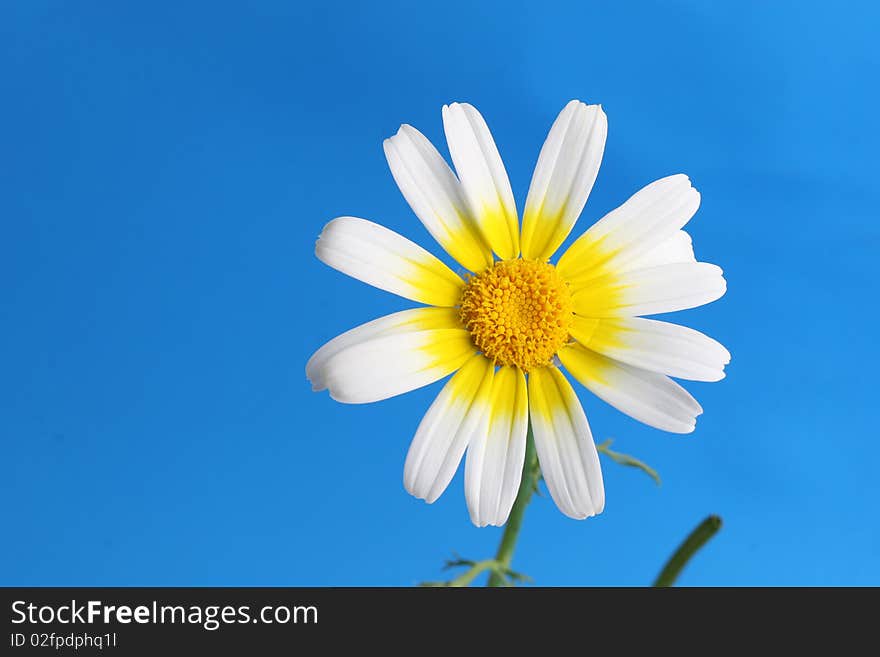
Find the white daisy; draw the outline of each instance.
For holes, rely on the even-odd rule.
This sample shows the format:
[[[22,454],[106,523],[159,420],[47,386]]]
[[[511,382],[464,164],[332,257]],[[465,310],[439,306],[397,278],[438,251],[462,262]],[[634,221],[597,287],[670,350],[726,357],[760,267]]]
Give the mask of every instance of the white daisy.
[[[571,101],[557,117],[541,150],[526,201],[521,231],[510,183],[496,145],[482,116],[468,103],[443,106],[443,124],[455,172],[421,132],[406,124],[383,145],[393,176],[412,209],[442,248],[468,272],[458,274],[429,252],[387,228],[357,217],[339,217],[326,224],[316,244],[316,255],[324,263],[366,283],[428,306],[402,311],[359,326],[328,342],[311,357],[305,369],[315,391],[327,389],[333,399],[346,403],[374,402],[424,386],[453,373],[421,421],[406,459],[403,482],[410,493],[431,503],[444,492],[466,451],[465,486],[470,517],[477,526],[505,524],[521,480],[530,419],[541,470],[553,500],[564,514],[581,520],[604,509],[604,489],[598,456],[583,408],[560,366],[603,400],[647,425],[675,433],[692,433],[701,405],[671,377],[704,381],[720,380],[731,355],[720,343],[694,330],[641,316],[693,308],[720,298],[727,288],[720,267],[696,261],[689,235],[682,229],[699,208],[700,196],[685,175],[673,175],[648,185],[583,233],[553,265],[549,260],[574,227],[596,178],[606,142],[607,118],[600,106]]]

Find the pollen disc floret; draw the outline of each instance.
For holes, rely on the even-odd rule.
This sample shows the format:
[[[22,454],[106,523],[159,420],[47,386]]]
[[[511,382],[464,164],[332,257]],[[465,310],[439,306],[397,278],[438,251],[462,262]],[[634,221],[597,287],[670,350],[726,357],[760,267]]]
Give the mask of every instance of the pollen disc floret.
[[[525,371],[550,364],[554,355],[568,340],[573,314],[570,292],[566,283],[551,264],[539,261],[513,259],[498,262],[484,272],[470,278],[462,294],[460,309],[462,322],[470,332],[475,344],[487,358],[499,365],[514,365]]]

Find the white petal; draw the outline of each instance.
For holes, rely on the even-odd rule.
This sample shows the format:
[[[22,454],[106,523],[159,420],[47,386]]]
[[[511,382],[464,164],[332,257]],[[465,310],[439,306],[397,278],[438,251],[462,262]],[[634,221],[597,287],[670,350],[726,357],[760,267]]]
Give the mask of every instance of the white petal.
[[[699,208],[700,195],[692,186],[687,176],[678,174],[653,182],[635,194],[621,206],[609,213],[597,222],[572,244],[559,260],[558,267],[561,275],[571,282],[588,279],[609,271],[620,271],[625,264],[650,250],[670,237],[687,223]]]
[[[536,449],[544,478],[553,500],[564,514],[575,519],[581,519],[603,512],[605,499],[603,481],[597,452],[585,414],[575,392],[562,373],[555,366],[530,371],[528,385],[530,413]]]
[[[633,367],[605,357],[575,343],[560,350],[558,356],[563,364],[575,378],[599,397],[622,412],[652,427],[675,433],[689,433],[694,430],[697,416],[702,413],[702,408],[686,390],[666,376]]]
[[[498,150],[484,119],[474,107],[465,103],[454,103],[442,109],[444,128],[450,153],[470,207],[487,244],[504,260],[519,256],[519,224],[514,200],[508,177]]]
[[[449,308],[428,307],[411,309],[385,316],[361,325],[346,332],[329,341],[314,353],[306,365],[306,376],[311,381],[313,392],[327,389],[324,371],[329,359],[348,347],[367,342],[381,336],[416,332],[433,329],[447,329],[462,328],[457,309]]]
[[[412,126],[402,125],[397,134],[384,142],[384,148],[388,164],[402,194],[430,233],[450,255],[466,268],[479,273],[493,262],[491,251],[484,243],[475,222],[472,218],[458,180],[446,162],[426,137]]]
[[[600,319],[584,318],[576,315],[570,331],[572,336],[583,346],[608,357],[639,368],[679,378],[703,381],[718,381],[724,377],[724,366],[730,362],[730,354],[724,346],[706,335],[687,327],[660,321],[642,318],[610,318]]]
[[[691,236],[685,230],[680,230],[647,251],[628,262],[619,269],[623,271],[628,271],[653,267],[667,264],[688,263],[696,262]]]
[[[472,437],[477,433],[486,432],[494,365],[480,354],[472,357],[444,387],[428,410],[420,424],[407,455],[404,470],[404,485],[411,494],[430,503],[434,502],[448,486]]]
[[[515,367],[502,367],[496,374],[493,381],[487,431],[477,432],[468,448],[465,472],[465,490],[471,521],[478,526],[494,525],[499,527],[506,522],[519,489],[525,456],[528,421],[528,399],[525,375]]]
[[[588,105],[574,99],[567,104],[555,121],[542,148],[533,176],[525,206],[522,233],[522,251],[526,259],[548,260],[570,232],[583,209],[597,176],[603,155],[607,134],[607,118],[600,105]]]
[[[354,217],[339,217],[329,222],[324,228],[316,244],[316,256],[324,263],[350,276],[376,287],[415,301],[438,306],[453,306],[459,303],[464,281],[438,259],[423,248],[391,230],[372,222]]]
[[[329,356],[323,365],[320,384],[326,386],[332,398],[343,403],[367,403],[382,400],[429,384],[457,370],[475,351],[470,335],[465,329],[432,329],[419,331],[385,334],[348,346]]]
[[[726,290],[726,283],[721,269],[716,265],[700,262],[672,264],[605,275],[585,283],[572,284],[572,300],[575,311],[582,316],[598,318],[603,317],[638,316],[678,311],[707,304],[723,296]]]

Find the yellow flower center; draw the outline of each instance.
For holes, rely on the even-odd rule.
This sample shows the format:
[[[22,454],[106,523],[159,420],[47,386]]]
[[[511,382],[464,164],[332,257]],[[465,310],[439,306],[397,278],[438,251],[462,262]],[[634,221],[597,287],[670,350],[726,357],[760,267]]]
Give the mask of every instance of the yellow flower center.
[[[475,344],[485,356],[500,365],[514,365],[525,371],[550,364],[554,355],[568,340],[573,314],[570,292],[566,283],[550,263],[530,260],[515,259],[497,262],[485,272],[472,276],[465,286],[461,299],[460,312],[461,320],[469,331]]]

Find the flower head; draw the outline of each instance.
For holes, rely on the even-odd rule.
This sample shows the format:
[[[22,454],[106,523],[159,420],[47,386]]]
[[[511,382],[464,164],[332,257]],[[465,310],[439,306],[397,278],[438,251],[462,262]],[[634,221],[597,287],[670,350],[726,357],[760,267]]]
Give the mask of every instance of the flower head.
[[[676,433],[691,433],[702,410],[691,395],[669,377],[707,381],[720,380],[730,357],[724,346],[695,330],[643,317],[707,304],[725,294],[726,284],[719,267],[696,261],[690,238],[682,229],[699,208],[700,197],[685,175],[673,175],[648,185],[590,227],[553,265],[549,260],[570,233],[588,198],[602,160],[608,123],[600,106],[571,101],[555,120],[537,161],[520,226],[511,188],[498,150],[482,116],[471,105],[455,103],[443,108],[443,124],[456,173],[422,134],[406,124],[384,144],[392,174],[412,209],[442,248],[466,270],[459,274],[413,242],[377,224],[354,217],[340,217],[327,223],[316,245],[316,256],[328,265],[366,283],[427,305],[377,319],[336,337],[311,356],[306,371],[314,390],[328,389],[333,399],[350,404],[377,401],[432,383],[454,372],[420,422],[406,459],[403,479],[408,492],[431,503],[443,493],[467,450],[465,473],[466,498],[472,522],[480,526],[506,523],[521,479],[530,420],[543,477],[558,508],[572,518],[586,518],[604,509],[604,490],[597,452],[584,411],[561,366],[601,399],[650,426]]]

